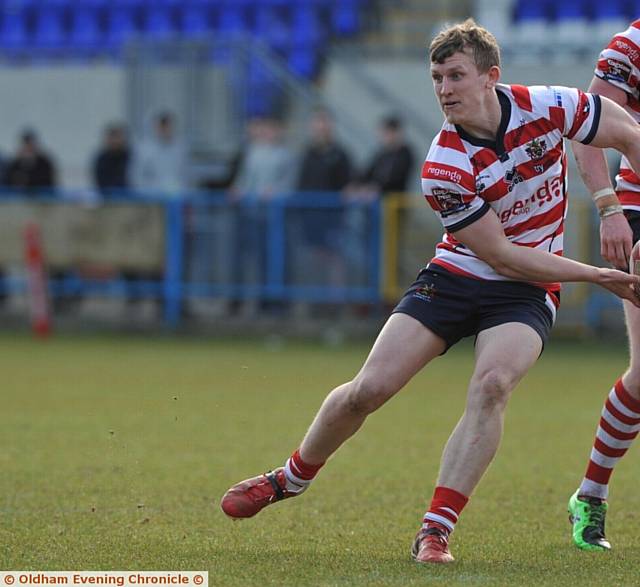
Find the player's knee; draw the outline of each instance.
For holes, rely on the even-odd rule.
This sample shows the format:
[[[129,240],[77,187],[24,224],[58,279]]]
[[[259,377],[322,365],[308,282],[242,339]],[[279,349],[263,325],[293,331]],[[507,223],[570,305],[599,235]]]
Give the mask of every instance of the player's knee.
[[[504,409],[508,400],[513,387],[513,379],[507,371],[497,368],[493,368],[480,376],[476,384],[473,402],[478,408],[484,411],[491,411],[497,409]]]
[[[633,365],[625,375],[623,380],[625,389],[630,395],[636,399],[640,399],[640,366]]]
[[[349,411],[356,414],[368,414],[376,410],[392,396],[395,391],[381,378],[366,375],[360,376],[353,380],[347,392],[346,401],[346,405]]]

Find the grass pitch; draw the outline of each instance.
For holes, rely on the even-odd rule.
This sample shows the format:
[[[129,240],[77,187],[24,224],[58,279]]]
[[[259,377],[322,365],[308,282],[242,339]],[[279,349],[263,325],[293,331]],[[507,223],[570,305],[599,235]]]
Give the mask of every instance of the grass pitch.
[[[441,449],[463,408],[466,384],[472,368],[472,346],[460,346],[429,366],[401,394],[369,419],[362,431],[334,457],[305,496],[269,508],[252,520],[233,523],[219,511],[219,499],[230,484],[280,464],[296,446],[327,391],[352,376],[366,356],[368,346],[326,347],[288,344],[276,350],[259,343],[130,338],[57,338],[45,343],[5,335],[0,340],[2,416],[0,423],[0,568],[43,570],[209,570],[210,585],[496,585],[638,585],[640,562],[640,502],[637,446],[625,457],[614,474],[607,532],[615,547],[611,553],[580,553],[571,544],[565,503],[582,477],[603,398],[627,361],[624,347],[551,343],[536,367],[519,386],[508,409],[505,437],[497,458],[464,512],[451,544],[457,563],[446,568],[418,566],[409,559],[409,548],[434,486]]]

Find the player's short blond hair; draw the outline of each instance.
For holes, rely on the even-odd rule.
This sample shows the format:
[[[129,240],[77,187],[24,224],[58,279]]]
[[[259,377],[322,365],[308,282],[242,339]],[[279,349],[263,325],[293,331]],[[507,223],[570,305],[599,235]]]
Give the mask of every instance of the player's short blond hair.
[[[470,52],[477,68],[480,73],[485,73],[493,66],[500,66],[500,48],[494,35],[484,28],[476,24],[474,19],[470,18],[461,23],[450,26],[440,31],[431,42],[429,49],[430,63],[443,63],[445,59],[458,52]]]

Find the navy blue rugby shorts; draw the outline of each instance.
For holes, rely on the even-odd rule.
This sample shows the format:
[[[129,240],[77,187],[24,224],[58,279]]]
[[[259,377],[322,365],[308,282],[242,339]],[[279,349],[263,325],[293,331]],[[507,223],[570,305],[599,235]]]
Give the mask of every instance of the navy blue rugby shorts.
[[[625,210],[625,216],[628,221],[633,233],[633,244],[637,243],[640,239],[640,212],[633,210]]]
[[[447,350],[461,339],[473,335],[477,336],[481,331],[506,323],[515,322],[527,324],[538,333],[544,346],[550,334],[554,319],[551,309],[545,303],[546,293],[544,289],[523,282],[479,280],[452,273],[434,263],[423,269],[392,312],[406,314],[416,319],[446,342]]]

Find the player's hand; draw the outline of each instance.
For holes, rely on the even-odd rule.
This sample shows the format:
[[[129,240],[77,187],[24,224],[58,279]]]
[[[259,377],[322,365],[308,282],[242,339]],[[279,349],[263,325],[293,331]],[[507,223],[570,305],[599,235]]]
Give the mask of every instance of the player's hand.
[[[640,275],[636,275],[613,269],[600,268],[598,284],[621,298],[629,301],[635,306],[640,308]]]
[[[618,269],[627,269],[632,247],[632,231],[626,218],[623,214],[613,214],[602,219],[600,225],[601,253],[602,257]]]

